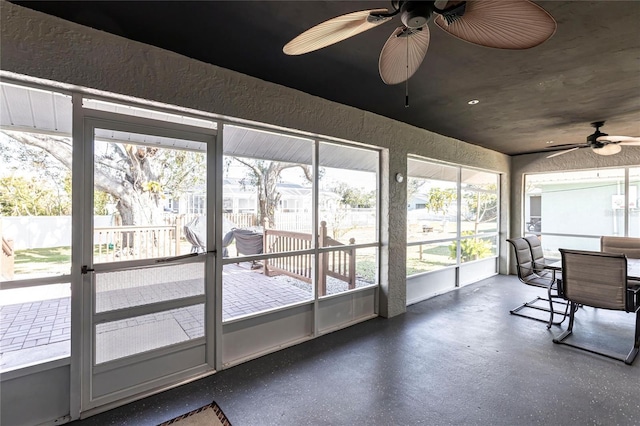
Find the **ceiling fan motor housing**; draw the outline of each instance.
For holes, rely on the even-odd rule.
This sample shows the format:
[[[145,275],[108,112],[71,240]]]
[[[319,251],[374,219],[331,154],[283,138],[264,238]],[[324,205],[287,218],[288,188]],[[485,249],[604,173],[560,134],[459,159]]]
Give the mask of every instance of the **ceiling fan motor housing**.
[[[606,134],[597,130],[595,133],[587,137],[587,143],[593,148],[601,148],[605,146],[607,144],[604,142],[599,141],[596,139],[602,136],[608,136],[608,134]]]
[[[426,25],[433,12],[434,2],[428,1],[408,1],[400,4],[401,20],[406,27],[414,29],[416,28],[420,28]]]

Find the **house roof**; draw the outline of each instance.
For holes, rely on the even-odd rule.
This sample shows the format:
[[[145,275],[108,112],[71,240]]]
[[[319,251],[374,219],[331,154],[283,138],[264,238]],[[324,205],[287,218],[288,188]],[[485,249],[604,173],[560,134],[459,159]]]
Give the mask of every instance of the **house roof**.
[[[390,1],[194,1],[165,1],[123,2],[112,1],[64,2],[56,1],[32,2],[13,1],[18,4],[118,35],[173,51],[183,55],[381,115],[444,135],[511,155],[545,150],[557,144],[583,143],[593,131],[590,122],[606,120],[603,132],[613,135],[640,136],[640,32],[640,1],[536,1],[557,21],[557,30],[549,40],[529,50],[515,51],[484,48],[458,40],[430,23],[431,40],[425,61],[409,81],[409,108],[404,108],[405,85],[384,85],[378,74],[378,55],[390,33],[399,23],[398,19],[326,48],[300,56],[288,56],[282,53],[283,46],[294,37],[312,26],[333,17],[358,10],[392,7]],[[467,104],[472,98],[480,101],[475,105]]]
[[[71,136],[72,113],[70,96],[54,92],[15,85],[2,82],[0,86],[4,103],[0,111],[0,128],[8,130],[35,132],[61,136]],[[301,164],[312,164],[313,150],[312,140],[274,132],[243,127],[235,125],[226,125],[224,133],[224,155],[270,160]],[[374,172],[378,170],[378,156],[376,151],[343,146],[324,141],[320,146],[321,167],[327,167]],[[138,134],[127,132],[98,130],[96,134],[98,139],[159,146],[175,147],[198,151],[206,151],[206,143],[187,140]],[[175,114],[169,115],[165,113],[133,107],[121,107],[116,104],[91,101],[85,103],[86,107],[173,122],[208,128],[216,128],[216,122]]]

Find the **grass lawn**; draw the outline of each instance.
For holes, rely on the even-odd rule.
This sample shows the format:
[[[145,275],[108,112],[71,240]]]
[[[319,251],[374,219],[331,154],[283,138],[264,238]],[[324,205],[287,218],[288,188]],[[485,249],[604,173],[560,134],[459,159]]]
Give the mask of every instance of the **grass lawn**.
[[[426,244],[422,246],[412,246],[412,252],[408,253],[407,264],[407,276],[437,269],[455,264],[455,260],[450,258],[450,243],[440,244],[433,244],[435,245]],[[419,250],[422,250],[423,257],[422,261],[419,257]]]
[[[14,273],[21,275],[48,273],[70,273],[71,257],[71,247],[54,247],[52,248],[40,248],[19,250],[15,250]]]

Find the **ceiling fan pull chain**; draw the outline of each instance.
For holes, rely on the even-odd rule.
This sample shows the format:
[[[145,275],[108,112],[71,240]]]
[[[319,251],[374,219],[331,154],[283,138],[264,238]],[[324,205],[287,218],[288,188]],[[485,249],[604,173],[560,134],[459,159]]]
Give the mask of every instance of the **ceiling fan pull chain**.
[[[405,91],[405,108],[409,108],[409,90],[408,86],[409,74],[409,40],[410,34],[408,31],[406,38],[407,42],[406,43],[406,70]]]

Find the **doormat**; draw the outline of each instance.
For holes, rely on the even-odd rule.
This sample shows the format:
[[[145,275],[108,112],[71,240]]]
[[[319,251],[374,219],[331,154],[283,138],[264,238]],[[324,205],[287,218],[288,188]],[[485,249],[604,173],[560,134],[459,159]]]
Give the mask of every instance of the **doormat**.
[[[184,414],[162,423],[157,426],[166,426],[170,425],[175,426],[231,426],[231,424],[215,401],[204,406]]]

